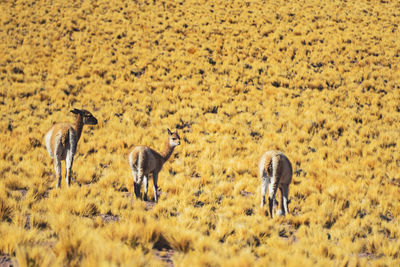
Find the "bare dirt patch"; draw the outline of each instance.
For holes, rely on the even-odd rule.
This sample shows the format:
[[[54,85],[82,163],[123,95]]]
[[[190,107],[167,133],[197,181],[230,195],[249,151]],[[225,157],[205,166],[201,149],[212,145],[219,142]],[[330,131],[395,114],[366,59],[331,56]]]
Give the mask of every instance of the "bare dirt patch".
[[[0,254],[0,267],[14,267],[19,265],[14,261],[11,258],[8,254]]]
[[[172,258],[175,252],[173,249],[165,249],[157,250],[159,249],[154,249],[154,254],[156,257],[157,258],[164,262],[165,262],[166,266],[170,267],[174,266],[174,264],[172,260]]]
[[[103,221],[107,223],[112,222],[116,222],[120,220],[118,216],[116,216],[108,214],[102,214],[98,215],[103,219]]]

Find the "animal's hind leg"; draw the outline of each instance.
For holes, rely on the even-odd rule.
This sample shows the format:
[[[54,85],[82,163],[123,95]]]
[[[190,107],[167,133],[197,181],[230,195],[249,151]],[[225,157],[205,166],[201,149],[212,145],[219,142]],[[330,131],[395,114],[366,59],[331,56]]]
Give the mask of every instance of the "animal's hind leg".
[[[279,205],[280,207],[280,209],[278,209],[277,214],[278,215],[282,216],[285,215],[285,212],[283,204],[283,190],[282,186],[279,186],[280,194],[281,196]]]
[[[135,182],[134,183],[134,192],[137,199],[140,199],[141,197],[140,191],[140,187],[141,185]]]
[[[138,178],[134,181],[135,183],[135,194],[138,199],[141,199],[141,187],[143,180],[144,177],[143,174],[140,176],[138,171],[138,174],[136,178]]]
[[[144,178],[144,200],[147,201],[148,185],[148,176],[144,176],[143,178]]]
[[[266,201],[265,198],[269,182],[269,178],[265,176],[260,179],[262,179],[261,186],[261,202],[260,206],[261,208],[265,205]]]
[[[275,196],[276,196],[277,187],[276,182],[271,182],[269,185],[269,210],[271,218],[273,218],[273,212],[276,205],[276,200]],[[273,180],[275,180],[274,178]]]
[[[288,208],[288,199],[289,185],[283,185],[282,188],[282,209],[284,210],[284,214],[288,214],[289,213]]]
[[[68,151],[66,157],[66,179],[67,187],[71,186],[70,185],[71,179],[71,173],[73,162],[73,155],[71,151]]]
[[[131,166],[132,173],[133,177],[134,191],[134,193],[136,198],[139,199],[140,197],[140,188],[141,184],[139,183],[138,182],[138,173],[136,169],[135,171],[135,168],[132,164]]]
[[[61,186],[61,162],[56,156],[54,159],[54,167],[56,175],[57,184],[57,188],[60,188]]]
[[[137,199],[141,199],[141,183],[140,183],[136,180],[134,180],[134,192]]]

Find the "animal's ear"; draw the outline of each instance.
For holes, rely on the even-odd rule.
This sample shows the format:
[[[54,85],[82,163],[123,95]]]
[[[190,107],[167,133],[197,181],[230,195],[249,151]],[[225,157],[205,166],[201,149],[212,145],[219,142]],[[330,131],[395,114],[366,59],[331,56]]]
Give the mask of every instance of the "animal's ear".
[[[74,108],[74,109],[69,112],[71,112],[75,114],[80,114],[81,113],[79,109]]]
[[[171,133],[170,129],[167,129],[169,135],[172,135],[172,131]]]

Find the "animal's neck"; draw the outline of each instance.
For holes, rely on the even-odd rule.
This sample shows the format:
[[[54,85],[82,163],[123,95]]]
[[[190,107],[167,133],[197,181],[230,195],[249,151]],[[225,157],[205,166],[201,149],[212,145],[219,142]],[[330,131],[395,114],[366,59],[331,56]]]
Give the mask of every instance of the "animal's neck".
[[[77,133],[77,142],[78,142],[81,136],[82,131],[84,123],[83,125],[83,119],[81,115],[79,114],[77,114],[75,126],[75,129]]]
[[[169,142],[169,139],[166,143],[164,151],[161,154],[160,152],[161,157],[162,155],[163,163],[167,161],[169,159],[173,152],[174,148],[174,146],[171,146]]]

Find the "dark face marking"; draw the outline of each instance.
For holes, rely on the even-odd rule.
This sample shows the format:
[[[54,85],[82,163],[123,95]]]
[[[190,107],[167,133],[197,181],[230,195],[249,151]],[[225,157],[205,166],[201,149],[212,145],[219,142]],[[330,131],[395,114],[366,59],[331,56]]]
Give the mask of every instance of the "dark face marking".
[[[83,110],[84,114],[81,116],[83,116],[83,120],[84,124],[92,125],[96,125],[98,122],[98,121],[89,111]]]
[[[82,118],[84,124],[92,125],[96,125],[98,122],[97,120],[89,111],[85,110],[84,110],[75,109],[70,111],[75,114],[79,114]]]

